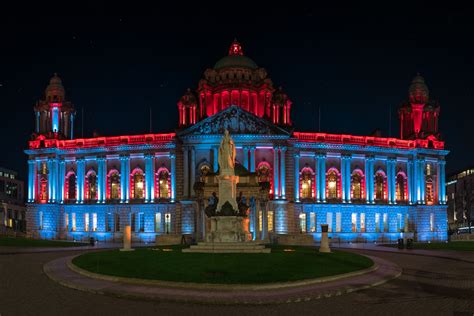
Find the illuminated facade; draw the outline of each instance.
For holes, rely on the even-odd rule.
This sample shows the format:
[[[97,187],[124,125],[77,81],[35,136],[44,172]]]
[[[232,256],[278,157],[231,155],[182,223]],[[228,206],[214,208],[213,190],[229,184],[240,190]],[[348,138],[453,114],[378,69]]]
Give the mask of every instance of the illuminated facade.
[[[206,231],[205,202],[210,197],[202,196],[200,188],[206,175],[218,172],[217,151],[224,129],[230,130],[237,147],[237,161],[240,172],[254,174],[261,188],[261,195],[245,197],[250,209],[249,224],[254,239],[274,238],[283,233],[320,238],[320,224],[329,224],[329,234],[334,240],[349,241],[395,240],[404,234],[414,234],[418,240],[447,239],[445,179],[445,158],[447,154],[438,132],[439,105],[431,100],[423,78],[417,75],[409,88],[409,98],[400,108],[401,138],[296,132],[291,119],[292,103],[282,88],[275,88],[266,71],[245,55],[240,44],[234,40],[227,56],[219,60],[214,67],[205,71],[196,91],[188,90],[178,102],[179,121],[176,133],[87,138],[73,138],[74,106],[66,100],[60,78],[54,76],[46,91],[46,98],[36,106],[36,132],[26,152],[29,156],[28,204],[29,211],[28,230],[33,237],[79,239],[92,236],[102,239],[121,239],[124,225],[131,225],[134,240],[153,241],[157,236],[189,234],[201,241]],[[245,183],[239,183],[237,191],[246,192]]]

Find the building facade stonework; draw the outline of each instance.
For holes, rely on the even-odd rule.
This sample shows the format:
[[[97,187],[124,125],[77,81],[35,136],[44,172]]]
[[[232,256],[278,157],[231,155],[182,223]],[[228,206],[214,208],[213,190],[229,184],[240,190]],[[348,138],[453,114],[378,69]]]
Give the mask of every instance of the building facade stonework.
[[[234,40],[227,55],[206,71],[196,91],[188,90],[178,102],[179,121],[176,133],[86,138],[74,138],[74,105],[66,100],[61,80],[55,74],[46,90],[46,97],[35,107],[36,129],[26,153],[29,157],[28,202],[28,234],[38,238],[84,239],[93,236],[101,240],[120,240],[125,225],[132,225],[133,240],[154,241],[159,235],[188,235],[203,241],[207,230],[205,208],[211,196],[205,182],[219,174],[217,158],[220,141],[225,130],[229,131],[236,145],[236,174],[255,183],[239,183],[237,187],[249,208],[249,227],[253,239],[270,240],[286,235],[310,237],[317,241],[321,235],[321,224],[329,224],[329,236],[338,241],[362,241],[395,240],[406,235],[421,241],[447,239],[446,195],[445,190],[445,157],[447,153],[438,131],[439,105],[431,99],[423,78],[417,74],[410,87],[408,99],[400,106],[401,138],[298,132],[291,119],[292,102],[282,88],[275,88],[266,71],[245,55],[240,44]]]

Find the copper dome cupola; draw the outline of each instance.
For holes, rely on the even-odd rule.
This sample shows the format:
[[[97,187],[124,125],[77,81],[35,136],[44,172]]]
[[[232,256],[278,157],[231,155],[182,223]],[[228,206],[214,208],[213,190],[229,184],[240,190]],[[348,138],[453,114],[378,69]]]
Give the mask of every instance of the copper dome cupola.
[[[429,97],[429,90],[427,86],[423,77],[418,73],[413,79],[409,88],[409,99],[411,103],[424,104],[428,103]]]

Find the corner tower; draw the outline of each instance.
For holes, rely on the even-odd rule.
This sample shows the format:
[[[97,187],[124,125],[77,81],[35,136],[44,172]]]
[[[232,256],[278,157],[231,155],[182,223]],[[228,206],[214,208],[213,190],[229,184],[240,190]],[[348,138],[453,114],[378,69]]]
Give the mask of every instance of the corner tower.
[[[440,137],[438,130],[438,121],[440,109],[438,102],[430,98],[429,90],[423,77],[419,73],[414,78],[408,90],[408,100],[403,102],[399,110],[401,139],[425,139],[429,138],[438,140]]]
[[[72,103],[65,100],[65,90],[58,75],[55,73],[53,77],[50,80],[49,84],[45,90],[45,95],[44,99],[37,102],[34,108],[35,116],[35,137],[42,136],[51,139],[73,139],[73,125],[75,114],[74,107]]]

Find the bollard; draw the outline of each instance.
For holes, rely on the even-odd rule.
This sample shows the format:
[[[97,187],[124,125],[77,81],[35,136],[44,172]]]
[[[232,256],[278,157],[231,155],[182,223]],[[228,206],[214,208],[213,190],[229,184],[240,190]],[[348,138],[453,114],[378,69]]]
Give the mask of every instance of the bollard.
[[[328,224],[321,224],[321,230],[322,232],[321,237],[321,241],[320,245],[319,252],[324,253],[330,253],[331,251],[329,246],[328,233]]]
[[[124,231],[123,248],[119,250],[122,251],[132,251],[135,250],[131,248],[131,227],[130,225],[126,225]]]

